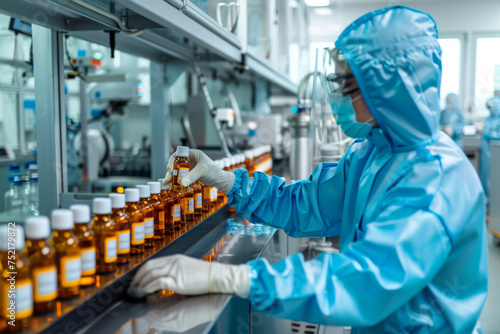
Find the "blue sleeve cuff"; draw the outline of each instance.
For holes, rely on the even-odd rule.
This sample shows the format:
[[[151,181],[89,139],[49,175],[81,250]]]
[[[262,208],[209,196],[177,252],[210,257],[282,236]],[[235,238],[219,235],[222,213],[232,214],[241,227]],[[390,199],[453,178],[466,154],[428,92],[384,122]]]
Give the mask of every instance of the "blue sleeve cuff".
[[[249,178],[249,175],[247,170],[243,168],[239,168],[233,172],[235,176],[235,178],[233,186],[229,192],[228,191],[227,195],[229,199],[237,190],[241,188],[242,179],[245,178]]]

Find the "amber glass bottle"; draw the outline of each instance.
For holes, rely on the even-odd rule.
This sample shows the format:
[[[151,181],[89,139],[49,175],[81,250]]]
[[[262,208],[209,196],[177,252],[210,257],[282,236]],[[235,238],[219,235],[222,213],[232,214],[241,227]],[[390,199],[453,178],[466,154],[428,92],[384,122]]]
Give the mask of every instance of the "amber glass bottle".
[[[96,268],[98,273],[107,273],[114,272],[116,268],[117,254],[117,237],[116,224],[109,216],[111,212],[111,198],[98,197],[93,199],[93,212],[95,216],[90,225],[90,228],[95,235],[96,243]]]
[[[191,187],[192,187],[194,194],[194,207],[195,221],[199,223],[202,219],[203,207],[203,203],[202,198],[203,200],[202,191],[202,187],[201,182],[198,181],[193,183]]]
[[[184,192],[185,196],[183,200],[182,206],[183,218],[183,222],[187,224],[190,224],[195,222],[195,216],[194,195],[194,191],[192,187],[188,186],[189,187],[184,187]]]
[[[150,197],[150,201],[154,208],[154,240],[164,240],[165,236],[165,206],[163,201],[160,196],[161,190],[161,186],[159,182],[148,182],[150,189],[151,196]]]
[[[177,198],[172,196],[172,193],[169,192],[169,185],[163,185],[164,179],[159,179],[158,181],[161,186],[161,198],[164,204],[165,210],[165,234],[172,234],[174,231],[174,221],[173,210],[176,203]]]
[[[55,251],[46,241],[50,234],[50,223],[48,218],[44,216],[29,217],[25,223],[26,234],[27,240],[25,253],[30,263],[31,277],[33,284],[33,306],[35,314],[43,314],[54,310],[55,306],[55,300],[57,296],[57,269],[55,259]]]
[[[118,193],[109,194],[112,206],[112,211],[109,217],[115,222],[117,233],[118,242],[117,259],[117,264],[124,264],[129,262],[130,258],[130,224],[128,216],[126,215],[124,211],[126,204],[125,195]]]
[[[73,218],[73,214],[71,210],[63,209],[52,210],[51,220],[53,232],[50,240],[50,244],[55,250],[58,275],[58,299],[68,299],[78,296],[80,291],[79,287],[81,276],[81,257],[78,240],[72,231],[74,225]]]
[[[70,206],[74,216],[74,226],[72,231],[79,241],[79,245],[81,252],[81,273],[80,286],[92,286],[95,284],[96,262],[96,249],[94,233],[89,229],[90,215],[90,209],[88,205],[78,204]]]
[[[176,152],[177,156],[174,162],[172,182],[172,186],[171,190],[176,194],[179,199],[179,203],[181,208],[181,219],[176,222],[176,229],[180,229],[181,226],[185,225],[185,220],[187,216],[191,220],[194,216],[194,206],[192,212],[190,209],[190,200],[192,199],[192,204],[194,204],[194,198],[191,198],[195,194],[190,194],[187,188],[181,185],[181,181],[184,176],[189,172],[189,164],[188,160],[189,152],[189,148],[185,146],[178,146]]]
[[[33,301],[32,297],[33,287],[30,271],[29,261],[22,253],[25,245],[23,227],[10,223],[0,226],[0,311],[0,330],[2,333],[7,332],[20,332],[31,327],[31,322],[30,318],[33,312]],[[13,308],[11,301],[15,303]]]
[[[161,182],[161,190],[164,206],[165,204],[165,213],[167,218],[165,220],[165,233],[171,234],[174,233],[176,221],[176,210],[178,213],[178,219],[180,219],[180,206],[178,202],[178,198],[176,194],[170,190],[171,185],[163,185],[163,178]]]
[[[131,255],[142,254],[144,253],[144,216],[138,205],[140,199],[139,190],[136,188],[125,188],[126,206],[124,212],[128,216],[130,225],[131,237],[131,246],[130,253]]]
[[[150,187],[147,185],[139,185],[135,187],[139,190],[140,196],[140,200],[138,204],[144,216],[144,221],[145,247],[154,247],[154,218],[155,214],[153,205],[151,204],[150,197]]]
[[[181,195],[183,195],[183,193],[177,193],[172,189],[172,185],[170,183],[167,187],[168,195],[173,199],[174,203],[171,209],[172,223],[174,230],[178,230],[180,228],[181,224],[182,216],[182,212],[181,207],[182,199]]]

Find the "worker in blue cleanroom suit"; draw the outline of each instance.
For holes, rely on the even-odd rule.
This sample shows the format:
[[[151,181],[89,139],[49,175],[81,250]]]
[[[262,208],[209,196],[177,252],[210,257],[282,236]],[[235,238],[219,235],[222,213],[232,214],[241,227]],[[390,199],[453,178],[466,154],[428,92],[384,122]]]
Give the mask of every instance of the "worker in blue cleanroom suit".
[[[446,96],[446,106],[444,110],[442,110],[440,118],[439,123],[441,130],[451,137],[460,148],[463,148],[463,141],[462,143],[464,121],[464,117],[462,109],[460,107],[460,102],[457,94],[451,93]]]
[[[332,111],[346,134],[357,139],[338,163],[323,163],[306,179],[287,186],[282,178],[257,172],[250,178],[246,170],[238,169],[233,173],[222,171],[201,151],[191,149],[189,159],[194,168],[182,178],[181,185],[188,185],[197,179],[228,194],[228,203],[251,221],[283,229],[292,237],[340,236],[340,254],[322,254],[308,261],[299,253],[272,265],[264,258],[242,265],[210,263],[179,255],[149,261],[138,272],[131,284],[131,291],[151,293],[160,289],[169,289],[181,294],[232,293],[249,299],[255,308],[274,316],[327,325],[352,325],[354,333],[469,333],[480,330],[476,324],[487,295],[487,256],[485,222],[485,199],[479,179],[468,159],[449,137],[439,131],[440,107],[441,52],[436,24],[428,14],[402,6],[393,6],[369,13],[352,23],[340,36],[332,53],[337,64],[335,73],[327,77]],[[165,183],[171,179],[174,156],[170,157]]]
[[[490,163],[491,155],[490,144],[491,140],[500,140],[500,98],[495,97],[487,101],[486,106],[490,113],[489,117],[484,120],[483,133],[481,144],[480,178],[486,195],[489,196],[490,170]]]

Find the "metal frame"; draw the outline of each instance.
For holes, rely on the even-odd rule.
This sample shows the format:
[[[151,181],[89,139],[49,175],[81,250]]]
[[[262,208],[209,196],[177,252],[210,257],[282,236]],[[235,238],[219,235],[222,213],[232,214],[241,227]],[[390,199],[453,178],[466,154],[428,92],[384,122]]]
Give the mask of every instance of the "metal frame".
[[[191,63],[208,60],[223,71],[228,69],[226,62],[230,62],[245,73],[229,75],[229,79],[240,79],[254,81],[261,78],[282,89],[285,94],[296,94],[297,86],[284,75],[274,70],[269,62],[256,56],[242,52],[244,47],[234,35],[220,26],[209,16],[187,0],[150,0],[146,3],[141,0],[115,0],[129,13],[124,16],[136,25],[145,24],[147,28],[159,26],[169,29],[192,41],[196,46],[185,46],[152,30],[148,30],[139,36],[130,38],[117,33],[117,49],[150,59],[155,66],[166,66],[169,77],[162,85],[152,85],[152,102],[151,107],[152,135],[155,140],[152,145],[152,173],[154,178],[162,177],[170,150],[169,131],[164,131],[170,127],[170,113],[168,104],[169,84],[177,76],[175,67],[182,63],[171,59],[179,59]],[[80,6],[68,0],[4,0],[0,5],[0,11],[33,23],[34,74],[37,81],[42,81],[35,88],[37,104],[36,116],[40,185],[40,206],[41,214],[49,214],[51,210],[60,206],[60,194],[67,192],[66,128],[64,94],[64,33],[68,32],[72,36],[107,46],[109,35],[102,30],[117,30],[114,22],[108,18]],[[152,81],[156,74],[166,71],[152,72]]]
[[[36,114],[36,125],[37,151],[39,182],[40,214],[47,215],[55,208],[59,207],[59,194],[67,191],[66,129],[64,95],[64,51],[63,34],[40,26],[34,25],[33,30],[33,53],[37,55],[34,59],[34,75],[38,80],[42,80],[41,84],[35,84]]]

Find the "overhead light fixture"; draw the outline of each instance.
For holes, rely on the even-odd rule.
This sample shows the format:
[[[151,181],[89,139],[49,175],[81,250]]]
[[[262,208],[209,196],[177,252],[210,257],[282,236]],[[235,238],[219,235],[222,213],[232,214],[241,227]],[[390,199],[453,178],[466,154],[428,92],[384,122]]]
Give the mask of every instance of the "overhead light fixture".
[[[320,8],[315,8],[313,11],[315,15],[320,16],[330,16],[334,14],[334,12],[331,8],[325,7],[327,8],[318,7]]]
[[[330,5],[330,0],[305,0],[306,5],[310,7],[325,7]]]

